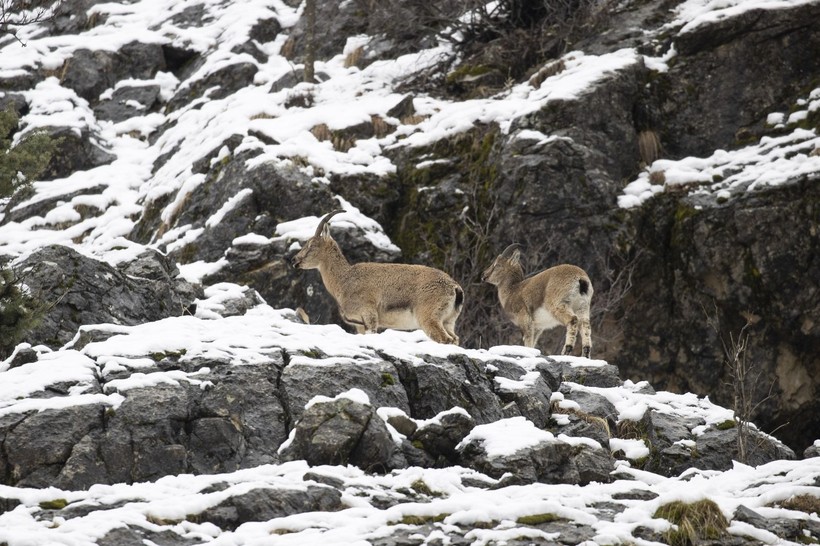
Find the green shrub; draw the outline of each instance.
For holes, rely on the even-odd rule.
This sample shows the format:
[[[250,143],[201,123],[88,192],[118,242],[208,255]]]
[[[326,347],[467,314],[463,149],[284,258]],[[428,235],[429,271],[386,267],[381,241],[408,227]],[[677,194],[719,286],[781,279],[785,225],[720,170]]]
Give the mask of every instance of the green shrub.
[[[45,308],[21,288],[18,280],[11,269],[3,267],[0,271],[0,358],[5,358],[10,354],[16,345],[22,341],[26,333],[37,324]]]
[[[10,197],[18,190],[25,187],[46,168],[55,149],[56,143],[48,134],[40,132],[31,133],[23,138],[13,146],[13,136],[18,128],[19,118],[14,110],[8,109],[0,112],[0,199]],[[39,304],[21,288],[20,280],[16,278],[12,270],[3,265],[0,269],[0,358],[5,358],[35,324],[46,307]]]
[[[67,500],[62,498],[46,501],[40,502],[39,507],[44,510],[59,510],[65,508],[68,504]]]
[[[34,132],[27,135],[12,147],[12,137],[18,126],[19,118],[14,110],[8,109],[0,112],[0,198],[9,196],[19,189],[30,184],[31,180],[43,172],[47,166],[54,152],[56,145],[55,141],[47,134],[43,132]]]

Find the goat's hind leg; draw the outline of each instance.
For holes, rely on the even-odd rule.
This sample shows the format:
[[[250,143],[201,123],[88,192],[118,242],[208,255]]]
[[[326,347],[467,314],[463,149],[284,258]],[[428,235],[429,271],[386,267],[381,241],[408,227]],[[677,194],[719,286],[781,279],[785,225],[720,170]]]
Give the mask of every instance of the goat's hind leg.
[[[579,327],[579,318],[568,305],[562,305],[553,311],[553,315],[566,326],[565,346],[562,354],[569,355],[572,353],[577,336]]]
[[[457,336],[452,335],[447,331],[442,322],[436,319],[427,319],[429,320],[422,321],[420,325],[423,331],[434,341],[446,344],[457,344],[458,340]]]
[[[581,327],[582,349],[582,356],[589,358],[591,357],[591,327],[589,318],[582,318],[580,326]]]
[[[443,327],[447,334],[451,336],[453,340],[452,343],[459,346],[459,339],[458,335],[454,331],[455,322],[456,318],[451,318],[443,321]]]
[[[345,322],[354,326],[358,334],[377,333],[378,329],[378,314],[374,311],[365,308],[365,309],[358,308],[350,310],[347,314],[343,314],[342,318]]]

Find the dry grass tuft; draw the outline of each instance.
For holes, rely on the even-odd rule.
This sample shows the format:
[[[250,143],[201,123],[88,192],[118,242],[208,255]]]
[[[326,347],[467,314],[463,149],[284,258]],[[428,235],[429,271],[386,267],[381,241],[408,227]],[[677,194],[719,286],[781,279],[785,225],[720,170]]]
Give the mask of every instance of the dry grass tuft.
[[[676,526],[663,534],[665,541],[671,546],[687,546],[699,543],[703,539],[715,540],[726,534],[726,530],[729,524],[716,503],[708,499],[691,503],[676,501],[659,507],[653,517],[665,519]]]
[[[327,124],[321,123],[311,128],[310,132],[320,141],[325,141],[332,140],[333,135],[329,128]]]
[[[394,131],[394,127],[386,122],[381,116],[377,115],[371,115],[371,122],[373,127],[374,135],[378,138],[382,138],[387,135]]]
[[[358,66],[364,55],[364,46],[359,46],[354,50],[347,55],[344,61],[344,67],[349,68],[354,66]]]
[[[652,171],[649,176],[649,180],[651,184],[656,185],[664,185],[666,181],[665,178],[665,173],[662,171]]]
[[[649,165],[659,158],[662,152],[662,149],[659,136],[655,130],[644,130],[639,132],[638,137],[638,142],[639,154],[641,161],[644,165]]]
[[[820,515],[820,498],[809,494],[803,494],[791,497],[783,502],[779,503],[780,507],[791,510],[801,511],[810,514],[815,513]]]
[[[563,60],[558,60],[545,66],[536,72],[529,80],[529,84],[536,89],[540,87],[546,79],[566,70],[566,66]]]

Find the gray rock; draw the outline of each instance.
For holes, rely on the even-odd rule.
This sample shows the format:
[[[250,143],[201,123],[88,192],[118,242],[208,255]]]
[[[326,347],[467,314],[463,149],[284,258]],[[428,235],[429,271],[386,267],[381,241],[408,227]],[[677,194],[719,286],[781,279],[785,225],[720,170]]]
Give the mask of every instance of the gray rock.
[[[396,407],[407,413],[411,412],[406,395],[394,365],[387,362],[356,362],[348,364],[320,365],[299,362],[289,364],[282,373],[280,386],[292,422],[298,421],[303,415],[305,405],[313,398],[318,395],[333,397],[354,388],[360,389],[366,393],[374,407]]]
[[[44,172],[40,175],[40,179],[49,180],[66,177],[75,172],[89,169],[111,163],[116,157],[102,148],[96,136],[87,130],[82,130],[78,135],[74,128],[67,127],[45,128],[56,144],[54,152]]]
[[[155,532],[139,527],[130,527],[126,526],[116,528],[110,531],[96,542],[96,546],[143,546],[147,543],[161,544],[164,546],[194,546],[199,540],[185,538],[170,530],[164,530],[159,532]]]
[[[769,532],[780,538],[797,542],[804,542],[808,537],[804,534],[804,530],[810,532],[808,536],[820,534],[820,525],[810,519],[806,520],[782,518],[767,518],[743,505],[739,505],[734,514],[735,520],[750,524],[755,527]]]
[[[618,367],[610,364],[600,365],[576,365],[561,361],[556,361],[546,357],[546,362],[538,364],[538,369],[544,373],[548,373],[557,378],[559,382],[570,382],[591,387],[612,387],[621,386],[623,383],[619,376],[619,371]]]
[[[253,79],[258,69],[257,64],[250,62],[237,62],[237,63],[222,67],[206,75],[202,78],[194,81],[188,80],[182,84],[175,95],[169,101],[167,107],[168,111],[173,111],[190,104],[197,99],[206,97],[210,100],[217,100],[225,98],[240,89],[253,84]]]
[[[493,392],[493,386],[490,380],[485,374],[483,364],[466,358],[462,355],[455,355],[449,360],[429,359],[433,361],[419,364],[399,361],[394,362],[402,384],[406,391],[410,408],[410,415],[418,419],[429,419],[444,411],[448,411],[454,407],[460,407],[466,410],[478,425],[493,422],[502,417],[501,403]]]
[[[439,416],[438,422],[429,423],[417,429],[411,438],[413,445],[419,447],[436,458],[451,464],[457,463],[458,453],[456,447],[469,433],[476,424],[472,418],[459,411],[452,411]]]
[[[598,419],[590,419],[571,413],[567,414],[568,425],[560,425],[555,428],[556,433],[564,434],[571,437],[584,437],[592,439],[596,441],[603,446],[608,446],[611,435],[611,431],[606,420]]]
[[[540,482],[545,483],[587,484],[593,481],[608,482],[612,480],[610,474],[614,469],[614,461],[607,450],[594,448],[586,445],[576,446],[557,440],[538,443],[536,446],[520,449],[512,455],[488,457],[480,441],[470,441],[460,446],[461,464],[475,469],[492,477],[498,478],[510,474],[501,481],[506,485]]]
[[[281,458],[285,461],[302,459],[313,465],[340,465],[351,464],[368,471],[383,471],[407,465],[383,422],[376,414],[372,407],[345,398],[341,398],[328,402],[316,403],[306,410],[296,425],[292,443],[281,451]]]
[[[22,487],[47,487],[54,484],[64,464],[71,456],[74,446],[90,432],[103,428],[104,407],[96,404],[67,407],[59,410],[46,410],[25,416],[11,429],[4,430],[5,448],[2,457],[5,463],[7,475],[11,482]]]
[[[90,102],[95,102],[101,93],[107,89],[113,87],[116,82],[116,78],[114,74],[114,54],[108,51],[93,51],[86,49],[77,49],[66,66],[65,74],[62,78],[62,85],[73,90],[81,97]]]
[[[187,282],[174,277],[176,267],[174,263],[150,251],[139,259],[146,263],[138,267],[150,277],[138,277],[125,274],[105,263],[92,259],[64,246],[54,245],[42,248],[15,265],[15,271],[23,278],[35,296],[42,301],[52,302],[39,324],[27,337],[34,344],[40,343],[54,347],[62,346],[72,339],[81,325],[109,323],[131,325],[183,314],[199,292]]]
[[[232,496],[219,504],[193,516],[198,522],[210,522],[223,529],[233,530],[243,523],[257,521],[266,521],[276,518],[307,512],[334,512],[342,509],[341,493],[335,488],[323,486],[308,485],[305,490],[257,488],[242,494]]]
[[[650,410],[651,421],[654,429],[654,439],[653,443],[657,449],[663,449],[681,440],[691,439],[692,435],[690,430],[704,423],[700,420],[694,421],[689,421],[684,417],[678,415],[661,413],[656,411]]]
[[[738,428],[734,427],[726,430],[710,427],[702,434],[696,437],[698,460],[694,463],[697,468],[716,470],[730,470],[733,466],[732,460],[740,460],[737,445]],[[748,450],[745,463],[754,466],[764,464],[776,460],[795,460],[795,455],[792,450],[772,437],[751,429],[747,429],[748,438],[747,442]]]
[[[134,87],[120,87],[114,91],[111,98],[102,101],[93,109],[98,120],[107,120],[117,123],[136,116],[144,115],[150,112],[158,105],[160,88],[156,85],[147,85]]]
[[[540,428],[545,428],[550,420],[550,401],[552,392],[547,382],[540,374],[531,386],[507,389],[496,385],[496,391],[502,402],[512,402],[515,406],[515,413],[525,417]]]
[[[103,50],[93,51],[86,49],[78,49],[66,64],[61,79],[62,85],[73,90],[81,97],[96,105],[101,93],[110,88],[119,80],[128,78],[137,79],[149,79],[154,77],[159,70],[164,70],[166,66],[162,48],[159,44],[151,43],[132,42],[124,45],[117,53]]]
[[[820,445],[816,442],[805,449],[803,453],[803,458],[807,458],[816,457],[820,456]]]
[[[581,408],[575,411],[582,415],[597,417],[606,420],[613,429],[618,417],[618,413],[614,405],[606,398],[602,395],[579,388],[574,388],[564,383],[561,388],[561,392],[565,395],[565,399],[570,400],[577,403]]]

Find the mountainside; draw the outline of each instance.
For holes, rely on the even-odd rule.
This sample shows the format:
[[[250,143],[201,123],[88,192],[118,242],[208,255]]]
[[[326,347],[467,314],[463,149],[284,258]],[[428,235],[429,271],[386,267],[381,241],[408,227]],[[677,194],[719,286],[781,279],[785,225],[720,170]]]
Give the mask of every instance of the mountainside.
[[[542,2],[318,2],[313,26],[308,6],[291,0],[140,0],[108,3],[65,0],[49,20],[0,35],[0,108],[15,110],[20,122],[8,136],[16,145],[40,130],[55,138],[56,150],[39,179],[3,203],[0,231],[2,260],[42,306],[40,320],[0,365],[0,544],[588,544],[790,544],[820,541],[820,275],[820,135],[820,0],[685,0]],[[442,268],[464,287],[464,309],[456,328],[462,347],[433,343],[420,331],[356,335],[346,329],[318,273],[289,265],[326,212],[339,208],[330,231],[350,261],[418,263]],[[563,328],[544,336],[539,350],[520,348],[521,335],[502,313],[494,288],[480,280],[482,271],[512,242],[522,243],[527,274],[565,261],[585,268],[594,284],[592,358],[547,356],[563,348]],[[714,521],[686,526],[677,504],[710,510]]]

